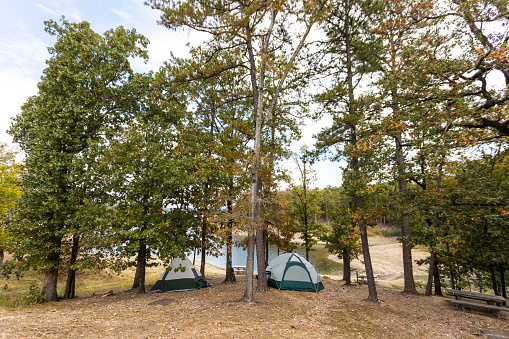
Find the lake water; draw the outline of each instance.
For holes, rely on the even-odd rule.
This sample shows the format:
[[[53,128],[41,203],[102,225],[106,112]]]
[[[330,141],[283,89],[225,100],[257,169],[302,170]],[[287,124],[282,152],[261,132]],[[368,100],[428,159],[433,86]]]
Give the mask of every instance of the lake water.
[[[309,255],[310,257],[309,261],[314,265],[319,274],[326,275],[339,275],[342,270],[342,264],[327,259],[329,254],[323,245],[316,245],[312,247],[317,251],[310,251]],[[247,251],[242,248],[234,247],[232,253],[233,266],[246,266]],[[226,267],[226,246],[221,251],[222,255],[217,257],[206,255],[206,263],[225,269]],[[269,246],[269,261],[277,255],[277,248],[273,246]],[[303,257],[305,258],[305,250],[299,245],[295,251]],[[187,256],[192,261],[193,259],[193,252]],[[201,256],[197,252],[196,256],[196,260],[200,260]],[[256,252],[255,254],[255,271],[256,269]],[[284,253],[285,251],[280,250],[280,254]],[[237,242],[240,238],[235,238]]]

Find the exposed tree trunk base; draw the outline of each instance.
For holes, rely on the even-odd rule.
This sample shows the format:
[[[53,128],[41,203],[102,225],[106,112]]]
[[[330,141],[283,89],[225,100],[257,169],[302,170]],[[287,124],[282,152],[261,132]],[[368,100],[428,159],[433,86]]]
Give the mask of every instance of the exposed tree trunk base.
[[[266,273],[265,254],[265,235],[262,228],[261,224],[256,233],[256,243],[257,265],[258,277],[257,281],[257,285],[256,292],[268,292],[269,289],[267,283]]]
[[[68,274],[64,295],[64,299],[71,299],[76,297],[75,293],[76,275],[76,270],[73,269],[69,269]],[[79,236],[74,234],[73,238],[73,242],[71,252],[71,256],[70,260],[69,267],[73,267],[77,259],[79,248]]]
[[[50,271],[45,273],[44,281],[43,283],[42,292],[45,296],[46,297],[46,301],[58,301],[57,289],[58,273],[58,269],[54,269]]]
[[[141,242],[138,253],[136,273],[135,274],[135,278],[132,289],[137,289],[138,294],[145,294],[145,273],[147,256],[146,255],[147,249],[145,243]]]
[[[253,229],[250,229],[248,236],[247,257],[246,262],[246,274],[244,294],[240,300],[246,302],[250,303],[254,303],[253,292],[253,282],[254,260],[255,234]]]

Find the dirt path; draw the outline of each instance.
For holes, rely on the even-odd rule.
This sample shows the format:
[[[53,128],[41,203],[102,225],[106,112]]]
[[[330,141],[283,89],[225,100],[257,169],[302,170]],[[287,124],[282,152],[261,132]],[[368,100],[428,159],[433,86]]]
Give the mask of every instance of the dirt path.
[[[377,281],[386,286],[403,287],[403,271],[402,246],[396,237],[369,236],[370,252],[374,274],[378,276]],[[414,277],[427,276],[427,267],[423,266],[418,266],[414,261],[429,257],[429,252],[418,249],[412,249],[412,253]],[[362,254],[356,259],[352,260],[352,270],[357,270],[361,273],[365,272],[364,263],[359,259],[362,259]],[[334,261],[343,262],[334,255],[329,255],[328,259]]]

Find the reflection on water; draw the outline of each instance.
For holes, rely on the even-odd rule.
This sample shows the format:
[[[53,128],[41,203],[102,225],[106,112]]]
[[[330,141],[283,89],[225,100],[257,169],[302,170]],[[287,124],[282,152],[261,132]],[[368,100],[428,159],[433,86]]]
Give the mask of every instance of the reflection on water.
[[[342,264],[327,259],[329,254],[323,245],[316,245],[312,247],[317,251],[311,251],[309,254],[310,258],[309,260],[315,267],[319,274],[326,275],[339,275],[342,270]],[[246,264],[247,252],[243,249],[238,247],[234,247],[232,253],[233,266],[245,266]],[[206,255],[206,263],[222,268],[226,268],[226,246],[221,251],[222,255],[217,257]],[[273,258],[278,255],[277,248],[273,246],[269,246],[269,261]],[[304,257],[305,257],[305,250],[299,245],[296,250],[297,253]],[[192,262],[193,259],[193,253],[187,255]],[[196,260],[200,260],[200,255],[196,254]],[[234,240],[238,241],[242,239],[235,237]],[[255,254],[255,271],[256,269],[256,252]],[[280,250],[280,254],[285,252]]]

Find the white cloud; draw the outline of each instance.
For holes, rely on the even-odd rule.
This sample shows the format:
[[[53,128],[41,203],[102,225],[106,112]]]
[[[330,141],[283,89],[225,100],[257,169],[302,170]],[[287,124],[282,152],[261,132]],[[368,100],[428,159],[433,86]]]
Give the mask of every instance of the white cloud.
[[[42,10],[46,13],[52,15],[57,15],[57,13],[53,10],[39,3],[34,3],[35,6]]]
[[[49,57],[46,46],[42,40],[32,39],[30,40],[4,40],[0,41],[0,69],[5,70],[9,69],[25,76],[40,72],[44,67],[45,60]],[[4,83],[3,77],[0,81]]]
[[[129,20],[133,17],[131,14],[123,10],[119,9],[112,9],[112,11],[124,20],[128,21]]]

